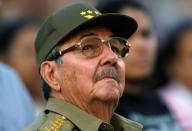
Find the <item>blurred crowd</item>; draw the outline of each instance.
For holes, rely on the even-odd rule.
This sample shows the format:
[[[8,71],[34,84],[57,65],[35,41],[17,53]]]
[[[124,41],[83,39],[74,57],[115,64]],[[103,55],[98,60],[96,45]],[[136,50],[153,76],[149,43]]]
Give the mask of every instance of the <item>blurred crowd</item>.
[[[138,28],[136,32],[128,41],[131,45],[130,53],[128,57],[124,59],[126,70],[125,76],[126,80],[125,90],[118,107],[116,111],[117,113],[144,125],[144,131],[192,131],[192,44],[192,16],[188,15],[189,11],[187,4],[179,6],[178,2],[162,1],[161,2],[148,0],[144,1],[140,0],[85,0],[82,2],[87,2],[93,5],[103,13],[121,13],[132,17],[138,22]],[[32,123],[38,113],[44,109],[47,100],[43,99],[41,81],[36,64],[34,48],[35,39],[39,29],[45,18],[53,12],[69,4],[76,2],[80,2],[80,0],[0,0],[0,131],[7,131],[20,130]],[[164,14],[165,10],[169,10],[173,11],[173,3],[179,7],[173,15]],[[181,17],[182,11],[185,15]],[[169,17],[169,20],[162,19]],[[160,14],[161,10],[164,13]],[[163,6],[167,3],[169,5]],[[170,20],[175,20],[174,22]]]

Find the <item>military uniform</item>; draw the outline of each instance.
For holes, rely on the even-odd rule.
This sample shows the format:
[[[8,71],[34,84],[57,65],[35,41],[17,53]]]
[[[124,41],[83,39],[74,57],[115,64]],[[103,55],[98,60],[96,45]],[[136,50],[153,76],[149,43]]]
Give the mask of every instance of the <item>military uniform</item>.
[[[109,28],[116,35],[125,39],[129,38],[137,29],[137,24],[135,20],[130,17],[124,15],[118,14],[102,14],[97,10],[91,6],[85,3],[76,3],[72,5],[67,6],[62,9],[57,11],[48,17],[45,22],[42,26],[38,34],[35,43],[36,57],[37,65],[40,72],[42,62],[46,60],[46,58],[49,53],[61,40],[66,39],[72,34],[80,30],[85,29],[89,27],[102,26]],[[142,127],[141,125],[126,119],[116,114],[114,114],[111,120],[110,124],[105,123],[99,119],[83,111],[74,105],[71,104],[64,101],[53,98],[49,98],[47,107],[43,113],[41,113],[37,120],[28,128],[23,131],[141,131]],[[59,51],[55,55],[55,57],[61,55]],[[53,58],[48,60],[53,60]]]
[[[139,124],[135,122],[128,120],[124,118],[119,115],[115,114],[113,116],[110,124],[105,123],[103,122],[99,119],[83,111],[79,108],[71,104],[64,101],[53,98],[49,98],[47,106],[44,112],[40,114],[38,118],[30,127],[25,129],[24,131],[141,131],[143,127]]]

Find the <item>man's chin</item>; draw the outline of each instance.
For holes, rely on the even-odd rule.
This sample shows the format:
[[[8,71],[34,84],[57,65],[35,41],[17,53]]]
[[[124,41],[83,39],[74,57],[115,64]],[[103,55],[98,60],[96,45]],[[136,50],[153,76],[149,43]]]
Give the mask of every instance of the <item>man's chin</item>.
[[[119,90],[117,89],[110,89],[113,88],[117,88],[115,87],[108,87],[110,88],[98,91],[96,96],[97,98],[98,99],[104,102],[109,102],[112,101],[110,102],[114,101],[118,101],[121,96],[121,94]]]
[[[105,102],[106,100],[106,102],[109,101],[115,101],[119,100],[119,99],[121,96],[123,92],[123,89],[121,89],[120,85],[117,81],[113,80],[103,80],[101,81],[96,83],[94,89],[95,87],[95,96],[98,97],[96,98]]]

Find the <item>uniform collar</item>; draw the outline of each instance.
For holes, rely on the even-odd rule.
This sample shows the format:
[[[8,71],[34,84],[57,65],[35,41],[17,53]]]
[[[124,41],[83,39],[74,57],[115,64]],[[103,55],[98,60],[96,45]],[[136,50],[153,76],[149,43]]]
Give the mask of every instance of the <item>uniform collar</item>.
[[[115,128],[115,130],[121,128],[122,130],[122,128],[126,131],[128,127],[128,129],[134,129],[134,131],[140,131],[142,128],[142,126],[134,122],[128,120],[116,114],[113,115],[111,122],[111,124],[104,123],[104,122],[97,118],[85,112],[76,106],[65,101],[56,99],[54,98],[49,98],[48,103],[46,107],[46,110],[52,111],[64,116],[69,120],[81,130],[86,131],[98,131],[99,129],[108,131],[112,131],[114,130],[113,125]]]
[[[64,116],[77,126],[80,129],[84,131],[90,131],[90,130],[94,131],[98,131],[98,130],[103,122],[99,119],[83,111],[79,108],[78,107],[67,102],[62,100],[60,100],[53,98],[49,98],[48,103],[46,109],[49,110],[53,111],[60,114]]]

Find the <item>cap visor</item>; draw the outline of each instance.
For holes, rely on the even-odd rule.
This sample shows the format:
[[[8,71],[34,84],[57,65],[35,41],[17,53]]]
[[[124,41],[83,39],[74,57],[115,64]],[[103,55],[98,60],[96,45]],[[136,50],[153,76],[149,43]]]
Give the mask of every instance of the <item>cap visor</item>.
[[[103,26],[108,28],[111,29],[114,34],[119,37],[126,38],[126,39],[128,38],[136,31],[137,27],[137,22],[132,18],[128,16],[119,14],[109,13],[108,14],[104,14],[99,16],[97,16],[83,23],[76,28],[72,31],[69,33],[71,33],[78,30],[84,29],[89,27],[98,26]]]

